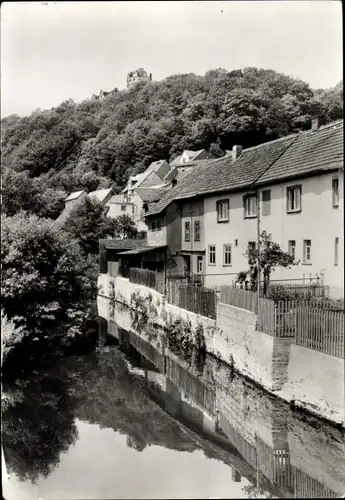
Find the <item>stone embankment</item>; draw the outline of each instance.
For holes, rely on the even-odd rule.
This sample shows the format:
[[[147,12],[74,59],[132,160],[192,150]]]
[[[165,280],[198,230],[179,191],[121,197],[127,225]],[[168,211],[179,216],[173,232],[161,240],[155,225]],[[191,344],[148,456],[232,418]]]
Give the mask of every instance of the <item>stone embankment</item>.
[[[248,311],[221,303],[217,304],[217,319],[213,320],[179,308],[167,302],[166,297],[154,290],[145,286],[132,283],[127,279],[120,277],[113,278],[103,273],[98,279],[99,291],[99,314],[108,320],[114,313],[114,303],[120,303],[131,311],[135,311],[137,315],[123,313],[121,319],[122,327],[129,330],[138,328],[138,318],[143,317],[143,322],[151,328],[156,326],[166,330],[178,319],[188,322],[192,336],[196,337],[197,331],[202,331],[206,351],[228,364],[233,363],[236,370],[262,387],[267,391],[290,403],[293,407],[299,407],[312,413],[344,427],[344,360],[336,357],[311,350],[294,344],[292,340],[276,338],[256,330],[256,315]],[[108,298],[103,304],[102,297]],[[116,322],[120,319],[117,311]],[[113,311],[109,310],[113,302]]]

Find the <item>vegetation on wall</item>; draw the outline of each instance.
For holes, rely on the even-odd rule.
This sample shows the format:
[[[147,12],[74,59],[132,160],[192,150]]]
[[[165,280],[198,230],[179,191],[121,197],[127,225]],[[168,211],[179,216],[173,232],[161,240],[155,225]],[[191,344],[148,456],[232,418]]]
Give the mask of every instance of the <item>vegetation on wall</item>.
[[[3,209],[7,215],[12,215],[22,208],[40,216],[54,218],[61,212],[63,198],[72,191],[82,189],[89,191],[112,185],[119,191],[125,184],[129,175],[142,172],[153,161],[161,159],[171,160],[184,150],[207,148],[216,156],[221,156],[235,144],[250,147],[309,127],[311,118],[318,116],[323,124],[343,117],[343,83],[326,90],[312,90],[307,83],[270,70],[248,68],[228,72],[220,68],[207,72],[203,77],[191,73],[174,75],[158,82],[141,82],[129,89],[109,94],[102,100],[92,98],[77,104],[70,99],[49,110],[36,110],[30,116],[22,117],[12,115],[2,119],[2,143]]]
[[[248,246],[244,255],[248,258],[248,263],[251,268],[247,271],[241,271],[237,276],[237,280],[240,282],[244,282],[247,278],[248,274],[250,278],[251,290],[256,292],[258,284],[258,262],[263,276],[263,294],[266,295],[269,287],[271,273],[278,267],[290,268],[293,265],[297,265],[299,262],[294,259],[288,252],[284,252],[277,243],[272,241],[272,235],[263,230],[260,236],[259,249]]]

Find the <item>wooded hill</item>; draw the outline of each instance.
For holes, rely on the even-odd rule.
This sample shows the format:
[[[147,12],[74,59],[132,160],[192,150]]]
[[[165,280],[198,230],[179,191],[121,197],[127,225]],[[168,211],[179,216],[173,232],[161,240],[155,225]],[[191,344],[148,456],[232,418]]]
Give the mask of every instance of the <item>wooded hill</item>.
[[[113,185],[120,191],[129,176],[144,171],[151,162],[161,159],[171,160],[185,149],[198,150],[206,147],[216,156],[221,156],[236,143],[245,148],[295,132],[310,128],[311,117],[318,117],[323,124],[343,117],[343,82],[328,90],[312,90],[307,83],[270,70],[247,68],[229,72],[223,69],[210,70],[203,76],[188,74],[173,75],[159,82],[139,83],[130,89],[111,94],[103,99],[92,98],[77,104],[71,99],[50,110],[36,110],[30,116],[22,117],[11,115],[1,120],[2,136],[2,165],[3,211],[10,216],[22,209],[44,216],[55,218],[63,208],[63,200],[70,191],[84,189],[88,191]]]

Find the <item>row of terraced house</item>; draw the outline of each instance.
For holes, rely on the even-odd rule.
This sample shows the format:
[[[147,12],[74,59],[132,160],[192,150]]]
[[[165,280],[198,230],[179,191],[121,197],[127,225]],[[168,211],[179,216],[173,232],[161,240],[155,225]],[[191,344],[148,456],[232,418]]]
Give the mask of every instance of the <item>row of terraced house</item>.
[[[245,252],[248,247],[257,245],[257,237],[263,230],[272,235],[272,240],[300,262],[289,269],[275,268],[271,280],[295,283],[308,283],[319,278],[329,289],[329,297],[344,297],[343,254],[343,120],[319,127],[317,121],[313,123],[311,130],[292,135],[246,149],[237,144],[230,153],[219,159],[205,159],[198,164],[191,164],[179,181],[160,193],[160,199],[143,204],[144,218],[147,228],[147,240],[101,241],[101,250],[107,253],[107,260],[120,260],[125,268],[137,267],[163,272],[168,277],[183,277],[187,275],[201,278],[206,287],[215,287],[226,284],[233,284],[238,272],[248,270],[248,263]]]

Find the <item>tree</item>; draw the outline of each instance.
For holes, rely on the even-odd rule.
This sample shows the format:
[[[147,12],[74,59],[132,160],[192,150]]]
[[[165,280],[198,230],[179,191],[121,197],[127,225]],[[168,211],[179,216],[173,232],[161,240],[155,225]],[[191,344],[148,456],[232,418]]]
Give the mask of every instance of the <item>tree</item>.
[[[89,255],[98,255],[99,249],[99,240],[107,237],[118,238],[124,237],[133,238],[137,235],[137,230],[132,219],[127,215],[123,215],[115,219],[110,218],[105,216],[105,209],[102,204],[93,198],[86,197],[78,203],[76,205],[65,222],[63,228],[73,238],[77,240],[84,254]]]
[[[115,229],[114,234],[114,238],[129,238],[133,239],[137,237],[138,233],[137,229],[133,220],[127,214],[123,214],[115,219],[111,223]]]
[[[229,72],[225,69],[219,68],[207,72],[203,77],[190,73],[170,76],[159,82],[139,83],[131,89],[109,94],[104,100],[89,99],[78,104],[69,99],[51,110],[37,110],[27,117],[11,116],[2,119],[2,167],[26,174],[21,185],[29,187],[27,179],[44,177],[44,185],[38,196],[44,198],[44,190],[69,191],[82,189],[93,190],[109,181],[120,189],[127,181],[130,170],[136,168],[139,174],[153,161],[171,157],[184,149],[209,148],[215,144],[221,145],[223,151],[238,143],[247,148],[269,140],[308,128],[312,117],[318,116],[323,124],[343,117],[343,93],[342,82],[332,89],[322,90],[312,90],[307,83],[274,71],[258,68],[235,69]],[[7,213],[13,214],[21,208],[44,216],[44,210],[29,193],[27,198],[21,194],[27,189],[15,187],[13,199],[5,202],[12,206]],[[55,207],[49,207],[48,214],[54,212]]]
[[[30,346],[33,342],[54,342],[54,337],[67,339],[80,334],[84,324],[89,316],[89,308],[95,299],[97,291],[96,277],[97,273],[96,263],[89,260],[82,253],[78,243],[58,228],[48,219],[42,219],[34,215],[19,213],[12,217],[1,215],[1,262],[2,270],[1,293],[1,304],[8,321],[12,321],[17,328],[22,327],[25,334],[21,344]],[[10,334],[6,342],[11,343],[12,339]]]
[[[297,263],[292,256],[282,250],[278,244],[272,241],[271,233],[269,234],[265,231],[263,231],[260,236],[259,249],[248,246],[245,255],[248,259],[250,270],[246,272],[239,273],[239,280],[243,280],[245,275],[249,273],[251,280],[252,290],[257,290],[258,273],[257,264],[259,260],[260,269],[263,274],[263,293],[266,295],[270,280],[271,273],[278,267],[290,268],[293,265],[299,264]]]

